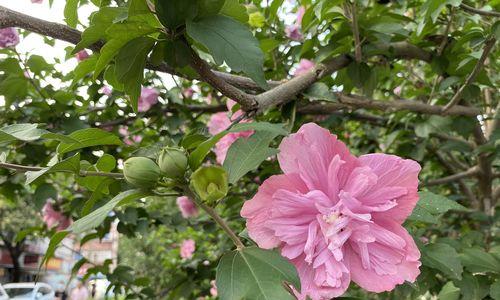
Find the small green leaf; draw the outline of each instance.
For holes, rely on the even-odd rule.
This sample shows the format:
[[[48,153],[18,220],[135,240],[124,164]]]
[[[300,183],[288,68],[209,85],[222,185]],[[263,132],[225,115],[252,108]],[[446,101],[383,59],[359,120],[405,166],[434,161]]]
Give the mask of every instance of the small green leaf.
[[[229,175],[229,183],[233,184],[236,182],[247,173],[255,169],[267,158],[278,153],[278,150],[269,147],[270,142],[277,136],[274,132],[258,131],[248,138],[241,138],[235,141],[231,146],[228,151],[223,165]]]
[[[330,101],[334,102],[337,101],[337,96],[331,91],[330,90],[326,84],[322,82],[317,82],[310,86],[307,90],[303,92],[304,95],[308,97],[312,100],[317,100]]]
[[[121,140],[117,136],[112,133],[100,129],[94,128],[88,128],[84,129],[78,130],[69,135],[69,137],[79,142],[76,143],[60,143],[57,149],[58,153],[62,154],[83,148],[101,145],[122,145]]]
[[[64,10],[64,15],[66,24],[71,27],[76,28],[76,26],[78,22],[78,5],[80,1],[81,0],[67,0],[66,3]]]
[[[150,193],[146,191],[140,190],[129,190],[119,194],[109,201],[104,205],[87,215],[79,219],[67,229],[73,233],[79,234],[89,230],[93,229],[101,224],[112,210],[116,207],[124,204],[150,195]]]
[[[58,193],[56,189],[52,185],[47,183],[43,183],[37,187],[33,196],[34,198],[34,203],[37,210],[41,210],[48,199],[52,199],[56,200],[57,198]]]
[[[99,56],[95,54],[91,56],[84,60],[80,61],[73,71],[73,80],[71,84],[71,87],[75,87],[78,82],[79,81],[89,74],[94,70],[99,57]]]
[[[500,280],[496,280],[490,287],[490,296],[495,300],[500,300]]]
[[[263,68],[264,56],[258,41],[247,27],[231,18],[222,15],[212,16],[194,22],[190,20],[187,24],[187,32],[191,38],[207,47],[218,65],[221,65],[224,61],[233,71],[238,72],[242,71],[255,81],[261,87],[266,88],[267,84],[264,75]]]
[[[437,217],[441,215],[450,210],[466,210],[466,208],[454,201],[442,196],[426,191],[420,191],[419,194],[419,199],[413,212],[408,219],[412,221],[417,221],[429,223],[437,223]]]
[[[138,100],[140,96],[142,83],[144,76],[144,69],[146,64],[147,56],[154,44],[154,40],[146,37],[140,37],[130,41],[122,48],[120,50],[115,60],[115,75],[117,80],[124,85],[124,90],[129,96],[130,104],[135,112],[137,112],[138,106]]]
[[[70,232],[65,230],[64,231],[60,231],[55,233],[51,238],[48,247],[44,256],[40,264],[39,268],[40,270],[54,254],[57,247],[61,242]]]
[[[438,300],[458,300],[460,296],[460,289],[456,287],[453,283],[454,282],[448,281],[442,288],[438,296]]]
[[[49,132],[45,130],[37,128],[39,124],[13,124],[0,128],[0,145],[3,144],[18,140],[23,141],[33,141],[38,139],[45,134]]]
[[[260,249],[256,247],[248,247],[241,250],[236,250],[226,254],[222,257],[217,268],[216,279],[220,300],[227,300],[241,299],[254,300],[273,300],[277,300],[296,299],[284,289],[284,284],[291,284],[296,288],[300,290],[300,282],[295,267],[276,251]]]
[[[224,5],[220,11],[220,14],[230,17],[244,24],[246,24],[247,23],[249,18],[246,7],[237,0],[226,0],[224,4]],[[275,0],[273,3],[276,2]]]
[[[46,167],[38,171],[28,171],[25,173],[26,177],[26,184],[30,184],[41,176],[49,173],[60,172],[69,172],[78,175],[80,170],[80,154],[78,153],[73,156],[59,162],[58,162],[51,166]]]
[[[165,27],[169,29],[174,30],[186,23],[186,21],[190,20],[196,16],[198,9],[197,1],[195,0],[172,1],[156,0],[155,2],[156,12],[160,21]]]
[[[436,269],[440,271],[444,274],[453,278],[457,279],[461,279],[462,277],[463,268],[457,253],[454,248],[453,248],[447,244],[440,243],[426,245],[422,249],[422,262],[425,266]]]

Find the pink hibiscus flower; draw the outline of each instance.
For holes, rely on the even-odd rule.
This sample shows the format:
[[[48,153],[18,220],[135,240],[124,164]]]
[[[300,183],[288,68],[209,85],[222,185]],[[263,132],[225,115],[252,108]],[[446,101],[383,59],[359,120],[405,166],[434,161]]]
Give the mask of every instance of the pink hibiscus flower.
[[[240,137],[247,137],[253,134],[253,131],[245,131],[230,133],[226,135],[216,143],[214,151],[216,155],[216,160],[218,164],[223,164],[228,150],[231,145]],[[219,133],[228,128],[233,120],[241,116],[243,113],[240,109],[233,114],[231,120],[228,116],[228,112],[221,112],[213,114],[210,119],[207,125],[211,135],[215,135]],[[228,100],[226,104],[230,114],[232,108],[236,103],[236,102],[232,100]]]
[[[90,56],[88,52],[86,50],[82,50],[80,51],[75,54],[75,58],[76,58],[78,62],[80,62],[86,59]]]
[[[159,93],[156,89],[152,88],[143,87],[141,91],[141,94],[138,101],[138,111],[141,112],[145,112],[149,110],[152,106],[158,102]]]
[[[101,93],[109,97],[110,96],[112,95],[112,90],[109,86],[105,85],[106,86],[103,86],[100,90]]]
[[[244,204],[241,214],[247,221],[247,227],[250,237],[262,248],[268,249],[279,247],[283,256],[287,258],[296,266],[301,282],[301,292],[296,292],[300,300],[309,297],[314,300],[328,299],[342,295],[348,287],[351,280],[366,290],[373,292],[389,291],[405,281],[413,282],[419,274],[420,253],[412,238],[401,224],[411,213],[418,200],[418,174],[421,168],[417,162],[386,154],[370,154],[357,157],[352,155],[344,144],[326,130],[313,123],[302,125],[297,133],[282,140],[278,157],[279,163],[284,174],[272,176],[263,183],[255,196]]]
[[[187,98],[192,98],[194,94],[194,90],[190,87],[185,89],[182,92],[183,96]]]
[[[8,28],[4,28],[0,29],[0,48],[4,48],[16,46],[19,42],[19,35],[16,29],[11,27],[6,27]]]
[[[182,197],[178,197],[176,201],[178,206],[181,213],[184,218],[196,217],[198,214],[198,209],[194,202],[188,197],[186,196],[180,196]]]
[[[42,214],[44,223],[46,224],[49,229],[53,228],[53,227],[57,226],[57,231],[60,231],[65,229],[71,225],[71,220],[63,214],[60,212],[55,210],[50,201],[47,201],[42,209]]]
[[[306,59],[301,59],[299,62],[298,66],[295,70],[293,74],[294,77],[299,76],[308,72],[315,66],[315,63],[313,61]]]
[[[189,259],[192,257],[195,250],[195,241],[191,239],[186,239],[188,240],[183,240],[183,241],[180,248],[180,254],[181,258],[185,259]]]

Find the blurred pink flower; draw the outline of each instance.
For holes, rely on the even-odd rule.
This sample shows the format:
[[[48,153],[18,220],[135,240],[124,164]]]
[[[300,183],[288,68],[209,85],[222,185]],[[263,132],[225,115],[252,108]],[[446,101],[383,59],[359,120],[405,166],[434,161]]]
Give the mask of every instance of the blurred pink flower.
[[[288,38],[292,40],[299,41],[303,39],[303,36],[301,32],[301,26],[303,17],[305,13],[305,7],[302,6],[301,5],[297,11],[295,23],[286,27],[285,29],[285,33]]]
[[[32,3],[37,3],[38,4],[43,3],[43,0],[31,0]]]
[[[183,241],[180,248],[180,254],[181,258],[185,259],[189,259],[192,257],[195,250],[195,241],[191,239],[186,239],[188,240],[183,240]]]
[[[393,93],[398,96],[400,96],[402,91],[402,87],[400,86],[398,86],[393,89]]]
[[[194,202],[188,197],[186,196],[180,196],[182,197],[178,197],[176,201],[178,206],[181,213],[184,218],[196,217],[198,214],[198,209]]]
[[[138,135],[135,135],[131,136],[128,130],[128,126],[124,126],[118,129],[119,134],[123,136],[124,138],[123,140],[126,145],[132,145],[135,143],[140,143],[142,140],[142,136]]]
[[[215,280],[211,280],[210,284],[211,284],[210,292],[211,296],[216,297],[218,296],[217,285],[216,287],[216,282]]]
[[[216,160],[218,164],[223,164],[226,155],[229,148],[238,138],[243,137],[247,137],[253,134],[253,131],[249,130],[250,131],[245,131],[230,133],[226,135],[217,142],[215,146],[214,152],[216,155]],[[215,135],[219,133],[228,128],[233,120],[241,116],[243,113],[240,109],[234,113],[230,119],[227,112],[221,112],[213,114],[210,119],[207,126],[211,135]],[[230,114],[232,107],[237,103],[232,100],[228,100],[226,105]]]
[[[112,95],[112,89],[108,86],[106,85],[102,87],[100,91],[103,95],[104,94],[109,97],[110,96]]]
[[[301,59],[299,62],[298,66],[294,72],[293,76],[299,76],[306,73],[312,69],[315,65],[316,64],[312,61],[307,59]]]
[[[152,106],[158,102],[159,93],[155,88],[151,88],[143,87],[141,91],[141,94],[138,101],[138,111],[141,112],[145,112],[149,110]]]
[[[90,56],[86,50],[82,50],[78,52],[77,52],[75,56],[78,62],[80,62],[86,59]]]
[[[182,93],[184,97],[188,98],[192,98],[194,94],[194,90],[190,87],[185,89],[184,90]]]
[[[299,299],[325,300],[342,295],[352,280],[364,289],[373,292],[389,291],[406,281],[413,282],[419,274],[420,253],[412,238],[401,224],[411,213],[418,200],[418,174],[421,168],[417,162],[392,155],[380,154],[369,154],[356,157],[351,154],[346,146],[327,130],[313,123],[302,125],[298,132],[283,139],[279,148],[278,160],[284,174],[272,176],[263,183],[254,197],[245,202],[240,215],[245,218],[249,235],[262,248],[268,249],[279,247],[283,256],[287,258],[296,266],[301,282],[301,292],[296,292]]]
[[[6,27],[8,28],[4,28],[0,29],[0,48],[4,48],[16,46],[19,42],[19,35],[16,29],[12,27]]]
[[[57,226],[57,231],[60,231],[66,229],[71,224],[71,220],[63,214],[60,212],[55,210],[50,201],[47,201],[42,209],[42,212],[43,220],[46,224],[49,229],[53,228],[53,227]]]

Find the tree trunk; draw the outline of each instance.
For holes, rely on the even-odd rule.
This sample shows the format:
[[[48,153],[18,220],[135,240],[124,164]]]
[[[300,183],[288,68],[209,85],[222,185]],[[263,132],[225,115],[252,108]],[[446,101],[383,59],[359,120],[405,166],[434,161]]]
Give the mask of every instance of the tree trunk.
[[[19,259],[21,255],[21,252],[17,251],[17,249],[9,249],[9,251],[12,261],[13,266],[12,275],[12,282],[20,282],[22,273],[21,265],[20,264]]]

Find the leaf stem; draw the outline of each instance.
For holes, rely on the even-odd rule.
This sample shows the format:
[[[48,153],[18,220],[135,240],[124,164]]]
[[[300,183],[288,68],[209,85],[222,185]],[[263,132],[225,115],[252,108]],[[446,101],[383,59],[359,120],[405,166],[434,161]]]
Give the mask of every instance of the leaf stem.
[[[225,232],[231,239],[237,248],[237,250],[241,250],[246,247],[235,233],[228,225],[225,220],[221,218],[213,208],[206,205],[200,201],[198,199],[194,192],[190,188],[184,187],[185,195],[194,200],[196,204],[212,217],[212,218]]]
[[[0,168],[10,169],[15,170],[19,172],[35,171],[39,171],[45,168],[40,167],[28,166],[27,166],[9,163],[0,163]],[[104,172],[92,171],[80,171],[78,176],[91,176],[110,177],[114,178],[121,179],[123,178],[123,174],[119,173]],[[63,172],[65,171],[60,171]]]

